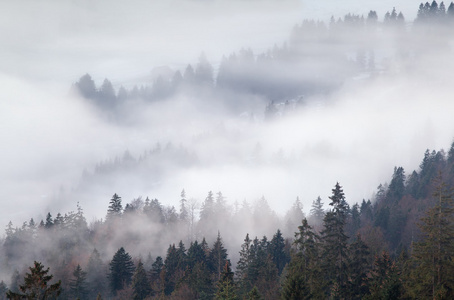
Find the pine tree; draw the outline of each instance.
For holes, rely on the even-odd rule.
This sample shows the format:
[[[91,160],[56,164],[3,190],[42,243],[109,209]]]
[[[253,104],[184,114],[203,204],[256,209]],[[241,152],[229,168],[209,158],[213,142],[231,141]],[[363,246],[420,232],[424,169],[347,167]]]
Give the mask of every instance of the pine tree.
[[[350,253],[349,278],[349,289],[348,287],[349,295],[348,299],[361,299],[369,293],[367,275],[369,271],[370,262],[369,264],[370,253],[368,247],[362,240],[360,234],[358,234],[355,241],[350,245]]]
[[[348,275],[347,271],[348,261],[348,252],[347,243],[348,237],[345,233],[345,227],[348,210],[348,206],[345,200],[344,192],[338,182],[332,192],[332,196],[328,198],[332,201],[328,204],[334,207],[324,216],[324,228],[322,232],[323,250],[324,267],[329,283],[331,290],[331,296],[343,298],[346,297],[347,281]]]
[[[238,299],[237,295],[236,294],[236,289],[233,278],[234,274],[231,270],[230,264],[231,263],[227,260],[224,265],[222,273],[217,285],[217,291],[215,297],[216,300],[234,300]]]
[[[245,294],[252,289],[248,276],[248,270],[251,263],[252,256],[251,253],[251,241],[248,234],[247,234],[242,245],[241,244],[241,249],[239,253],[240,257],[237,263],[236,273],[235,273],[240,289],[240,294]]]
[[[436,183],[435,191],[433,196],[436,201],[435,206],[427,211],[425,216],[421,219],[420,228],[422,232],[422,240],[414,244],[413,260],[416,265],[414,272],[415,285],[414,286],[414,294],[428,298],[434,298],[445,299],[454,297],[454,265],[453,261],[454,245],[454,203],[453,194],[439,174]]]
[[[107,212],[106,221],[108,221],[119,218],[121,216],[123,208],[122,205],[121,201],[121,197],[119,196],[115,193],[112,197],[109,203],[108,211]]]
[[[45,269],[43,265],[39,262],[35,261],[33,267],[29,267],[30,273],[26,273],[24,280],[24,284],[19,286],[19,288],[22,294],[13,292],[14,291],[9,290],[6,295],[8,299],[47,299],[50,297],[58,297],[61,292],[61,281],[50,285],[47,284],[51,281],[54,275],[48,275],[49,271],[49,268]]]
[[[208,263],[210,270],[213,275],[213,279],[218,282],[221,278],[221,276],[227,260],[227,250],[224,248],[221,236],[219,231],[218,235],[216,240],[209,254],[208,259]]]
[[[292,255],[292,258],[289,264],[287,276],[286,280],[286,284],[295,285],[297,286],[301,284],[300,280],[304,280],[304,287],[302,291],[305,295],[309,295],[315,298],[323,298],[324,296],[323,290],[325,286],[324,277],[323,279],[320,261],[320,238],[314,231],[312,227],[308,224],[307,219],[303,219],[301,224],[298,228],[299,231],[295,234],[294,244],[296,248]]]
[[[262,300],[263,298],[258,290],[256,286],[254,286],[249,292],[246,299],[249,300]]]
[[[268,248],[268,252],[270,255],[278,270],[278,271],[279,276],[282,272],[285,266],[289,261],[290,260],[288,255],[285,250],[285,243],[284,239],[280,230],[278,229],[276,233],[273,236],[272,240],[271,240]]]
[[[83,271],[79,264],[78,264],[76,268],[74,269],[73,273],[74,279],[70,280],[69,285],[71,294],[75,299],[79,299],[82,300],[87,299],[88,292],[86,284],[86,277],[87,273]]]
[[[318,196],[317,199],[312,202],[312,207],[310,211],[310,215],[315,218],[316,222],[321,222],[323,219],[324,215],[323,204],[322,200],[320,196]]]
[[[107,286],[107,282],[106,275],[107,267],[103,263],[100,256],[99,252],[95,248],[89,258],[87,269],[87,274],[88,290],[90,295],[95,295],[99,293],[102,294],[106,294]]]
[[[143,261],[139,260],[138,264],[133,276],[132,281],[133,294],[134,300],[140,300],[144,299],[151,294],[151,289],[150,284],[148,280],[147,275],[142,262]]]
[[[389,255],[386,251],[383,251],[381,255],[377,255],[374,263],[374,267],[369,276],[369,282],[370,294],[364,297],[364,299],[369,300],[373,300],[378,299],[382,300],[389,299],[400,299],[402,292],[402,285],[399,279],[399,274],[397,268],[395,264],[391,259]]]
[[[131,257],[122,246],[114,255],[109,265],[109,272],[110,270],[109,276],[111,289],[113,294],[115,295],[117,291],[118,291],[128,286],[131,282],[132,278],[135,268]]]

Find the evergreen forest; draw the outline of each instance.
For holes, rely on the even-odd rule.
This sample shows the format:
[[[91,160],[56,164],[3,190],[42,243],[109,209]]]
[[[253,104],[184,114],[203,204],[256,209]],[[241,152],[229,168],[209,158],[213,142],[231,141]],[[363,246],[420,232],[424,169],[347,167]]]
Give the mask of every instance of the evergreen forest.
[[[386,182],[377,182],[377,188],[362,200],[344,191],[342,176],[329,190],[320,190],[309,208],[303,206],[304,194],[294,197],[284,213],[274,211],[264,191],[254,191],[262,196],[254,201],[248,199],[231,201],[229,192],[206,188],[202,202],[179,186],[173,187],[173,193],[179,196],[178,205],[171,205],[171,199],[159,199],[153,195],[126,197],[119,191],[123,180],[134,191],[149,185],[151,190],[177,174],[177,170],[192,170],[220,160],[225,165],[246,165],[252,168],[283,166],[293,172],[303,165],[293,154],[284,155],[284,150],[264,155],[260,144],[256,143],[249,156],[242,153],[212,155],[205,147],[214,136],[237,141],[237,137],[223,124],[191,138],[200,148],[164,141],[165,129],[155,147],[136,157],[126,150],[122,156],[100,162],[92,169],[86,169],[69,190],[57,194],[57,202],[69,199],[73,210],[62,212],[57,204],[44,207],[19,224],[8,221],[0,238],[0,300],[5,299],[239,299],[454,299],[454,142],[445,150],[427,150],[419,155],[419,167],[406,170],[396,160]],[[419,4],[416,20],[410,22],[394,8],[381,17],[372,9],[367,16],[348,14],[341,18],[332,17],[329,22],[306,20],[294,27],[287,42],[259,54],[245,48],[222,58],[218,66],[213,66],[202,52],[198,62],[176,71],[166,67],[157,68],[151,82],[115,86],[107,77],[98,86],[90,74],[85,74],[72,85],[69,93],[94,109],[98,117],[121,131],[135,123],[139,111],[182,97],[198,110],[221,111],[246,119],[250,127],[267,126],[288,118],[298,118],[309,106],[322,107],[334,101],[331,95],[352,83],[367,84],[383,78],[395,78],[402,72],[418,74],[437,59],[438,53],[450,53],[454,34],[454,3],[434,2]],[[109,189],[110,197],[99,199],[99,186]],[[239,124],[237,131],[248,139],[252,139]],[[99,215],[94,204],[102,205],[103,214]],[[376,145],[400,141],[381,141],[378,135]],[[348,177],[350,160],[342,171]],[[272,179],[278,182],[282,173],[276,172]],[[220,142],[218,148],[236,148]],[[194,125],[179,120],[186,128]],[[219,167],[216,171],[220,174],[226,169]],[[333,134],[343,135],[333,128]],[[284,182],[290,187],[295,182]]]

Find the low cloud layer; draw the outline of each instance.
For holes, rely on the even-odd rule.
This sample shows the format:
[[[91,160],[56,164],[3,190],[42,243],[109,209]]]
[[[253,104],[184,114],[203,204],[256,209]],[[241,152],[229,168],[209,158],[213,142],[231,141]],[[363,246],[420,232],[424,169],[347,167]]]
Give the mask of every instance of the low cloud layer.
[[[229,203],[256,200],[264,195],[274,210],[284,213],[299,195],[307,212],[312,201],[319,195],[326,201],[336,181],[342,183],[348,202],[353,203],[370,197],[379,183],[389,180],[395,165],[402,165],[408,172],[417,168],[426,148],[434,149],[449,148],[454,133],[450,114],[453,110],[448,79],[454,68],[448,59],[452,53],[452,43],[433,56],[422,54],[419,59],[398,61],[379,76],[351,79],[335,92],[305,97],[306,105],[290,115],[266,123],[262,118],[267,100],[258,97],[245,113],[224,113],[222,105],[213,105],[214,99],[194,94],[178,95],[169,100],[147,104],[138,101],[128,106],[127,123],[108,119],[86,100],[71,94],[70,85],[88,71],[99,85],[104,77],[112,78],[115,88],[148,82],[153,67],[164,65],[183,71],[187,63],[194,63],[203,50],[216,66],[223,56],[250,46],[257,54],[288,39],[291,28],[305,16],[326,21],[325,15],[343,16],[343,9],[328,5],[325,11],[316,3],[293,1],[238,1],[231,7],[220,1],[177,1],[159,2],[139,1],[134,5],[105,2],[76,4],[71,1],[40,5],[30,1],[27,7],[22,4],[10,4],[11,16],[2,19],[1,34],[5,39],[0,78],[3,87],[0,116],[4,126],[0,126],[2,165],[0,175],[3,194],[1,219],[5,225],[11,218],[16,226],[32,217],[42,219],[47,211],[73,211],[77,201],[92,214],[88,219],[103,218],[112,193],[119,193],[127,203],[137,196],[157,198],[165,205],[177,205],[180,191],[184,188],[188,197],[203,200],[209,190],[222,191]],[[115,173],[115,184],[107,180],[88,192],[78,189],[83,170],[94,171],[96,164],[122,156],[127,149],[135,159],[158,144],[165,148],[168,143],[185,149],[196,157],[195,163],[183,166],[170,161],[164,177],[155,177],[146,170]],[[370,9],[391,10],[393,5],[369,1],[371,5],[362,11],[355,2],[342,4],[348,12],[366,14]],[[407,16],[415,15],[416,8],[412,2],[410,11],[401,8]],[[15,34],[5,28],[16,28]]]

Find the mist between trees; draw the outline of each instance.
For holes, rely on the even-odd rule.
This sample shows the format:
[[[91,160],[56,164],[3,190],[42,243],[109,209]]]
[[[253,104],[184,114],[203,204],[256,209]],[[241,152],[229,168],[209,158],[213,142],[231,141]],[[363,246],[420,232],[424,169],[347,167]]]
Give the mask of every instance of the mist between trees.
[[[449,299],[454,286],[451,280],[452,266],[449,262],[453,252],[454,197],[451,190],[454,185],[454,142],[446,156],[445,151],[426,151],[418,171],[413,171],[407,179],[403,167],[395,167],[390,183],[380,184],[373,199],[349,206],[340,183],[336,183],[329,198],[324,201],[319,197],[313,201],[310,214],[306,217],[302,210],[301,202],[297,199],[284,218],[280,219],[263,198],[251,206],[247,202],[233,206],[227,204],[221,191],[215,195],[210,191],[200,206],[187,198],[183,189],[179,208],[164,206],[156,199],[138,198],[124,205],[121,197],[115,193],[108,203],[106,217],[87,224],[82,208],[78,205],[76,211],[54,216],[50,213],[37,224],[33,219],[19,227],[8,224],[1,248],[2,290],[26,293],[32,290],[33,283],[23,283],[22,278],[29,265],[35,260],[35,268],[29,268],[32,273],[43,269],[43,265],[36,265],[36,261],[42,262],[62,284],[58,285],[60,298],[94,299],[101,295],[105,299],[203,298],[232,299],[257,295],[266,299],[297,299],[334,296],[344,298],[413,298],[422,293],[427,296],[440,295]]]
[[[53,277],[48,284],[60,282],[60,299],[130,298],[209,299],[263,298],[270,299],[341,298],[345,299],[452,298],[454,287],[452,276],[452,196],[449,190],[454,184],[454,146],[448,151],[426,151],[418,169],[406,175],[404,167],[388,167],[398,164],[414,166],[421,148],[454,135],[445,124],[451,124],[452,93],[450,89],[454,4],[447,6],[435,2],[420,5],[417,18],[413,23],[406,22],[404,14],[394,9],[381,18],[373,10],[365,17],[353,14],[326,23],[307,20],[295,26],[287,43],[257,55],[250,49],[244,49],[223,58],[218,66],[213,66],[205,55],[201,55],[198,63],[176,71],[168,67],[156,68],[146,84],[127,87],[105,80],[98,86],[89,74],[83,75],[72,87],[70,108],[78,108],[66,115],[84,142],[72,142],[66,151],[85,150],[76,160],[60,159],[68,166],[87,164],[84,155],[98,163],[73,180],[50,201],[39,201],[32,218],[21,224],[7,223],[0,254],[0,290],[28,294],[33,287],[22,279],[48,268]],[[380,184],[372,197],[360,197],[371,194],[370,181],[374,187],[383,174],[392,175],[388,183]],[[111,160],[105,158],[127,148],[133,150]],[[58,158],[51,157],[49,165],[58,166]],[[184,186],[178,204],[173,201]],[[58,146],[64,136],[56,133]],[[163,143],[150,148],[150,141]],[[70,205],[74,211],[63,212]]]

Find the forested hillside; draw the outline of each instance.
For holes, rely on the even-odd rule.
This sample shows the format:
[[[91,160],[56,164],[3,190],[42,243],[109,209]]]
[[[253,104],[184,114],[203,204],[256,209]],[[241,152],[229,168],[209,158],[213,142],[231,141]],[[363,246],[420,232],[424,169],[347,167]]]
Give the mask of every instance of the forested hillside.
[[[451,256],[453,252],[454,216],[454,142],[447,154],[443,150],[426,152],[419,168],[406,177],[404,169],[396,166],[389,183],[380,184],[374,198],[350,206],[340,184],[336,183],[328,199],[315,198],[310,212],[306,217],[298,199],[283,219],[279,218],[263,198],[252,207],[245,201],[240,208],[227,205],[221,191],[215,195],[210,191],[199,211],[187,199],[183,190],[179,209],[164,206],[156,199],[135,199],[125,205],[119,195],[115,194],[107,204],[106,217],[87,223],[82,207],[77,206],[76,211],[64,213],[49,212],[45,220],[24,222],[20,227],[8,224],[1,248],[2,292],[30,293],[38,281],[24,283],[23,279],[46,266],[60,284],[58,290],[62,299],[95,299],[101,295],[103,299],[143,299],[147,298],[192,299],[239,299],[245,297],[249,299],[295,299],[335,297],[344,298],[387,299],[429,297],[437,295],[443,298],[451,298],[453,291]],[[267,236],[253,236],[247,228],[272,228]],[[241,236],[231,237],[231,232],[242,232]],[[228,237],[228,248],[222,234]]]
[[[154,69],[147,83],[114,84],[107,78],[100,85],[87,73],[72,85],[68,98],[83,104],[97,119],[85,125],[83,120],[75,125],[102,133],[83,141],[90,147],[90,155],[104,158],[94,165],[84,165],[85,171],[51,199],[46,195],[29,195],[35,200],[40,196],[45,204],[21,223],[5,220],[5,234],[0,236],[0,299],[420,299],[454,299],[454,141],[448,150],[428,150],[418,155],[419,166],[406,170],[402,167],[411,163],[390,157],[395,167],[387,170],[388,181],[376,183],[376,190],[366,190],[361,177],[379,178],[376,158],[396,153],[405,139],[428,144],[435,132],[430,119],[409,116],[420,99],[398,99],[419,93],[420,85],[426,85],[420,98],[436,95],[424,102],[426,111],[443,111],[451,118],[445,99],[451,100],[449,70],[440,72],[452,53],[454,20],[454,5],[434,2],[419,5],[417,17],[412,23],[394,8],[380,18],[372,9],[367,16],[351,14],[325,22],[306,20],[294,26],[287,42],[256,55],[249,47],[223,57],[219,64],[213,66],[203,53],[198,62],[178,71],[166,66]],[[338,176],[327,190],[317,190],[318,198],[308,191],[317,188],[328,176]],[[420,129],[418,122],[426,122],[428,130],[409,137],[402,128]],[[405,111],[396,111],[398,122],[388,120],[385,113],[404,106]],[[157,196],[161,188],[171,195],[180,195],[178,200]],[[96,140],[102,135],[109,150],[96,148]],[[358,96],[362,101],[336,104],[352,95]],[[349,135],[357,135],[355,142],[342,148]],[[369,103],[374,104],[372,113],[360,113]],[[344,191],[344,180],[357,181]],[[388,91],[381,90],[394,81],[399,82]],[[83,146],[77,142],[70,147],[75,151]],[[56,158],[44,163],[58,165]],[[359,164],[363,173],[353,174]],[[112,142],[123,138],[127,137],[123,144]],[[60,210],[72,204],[70,212]],[[111,152],[125,154],[112,158]],[[107,189],[110,197],[101,198]],[[319,130],[323,121],[329,125]]]

